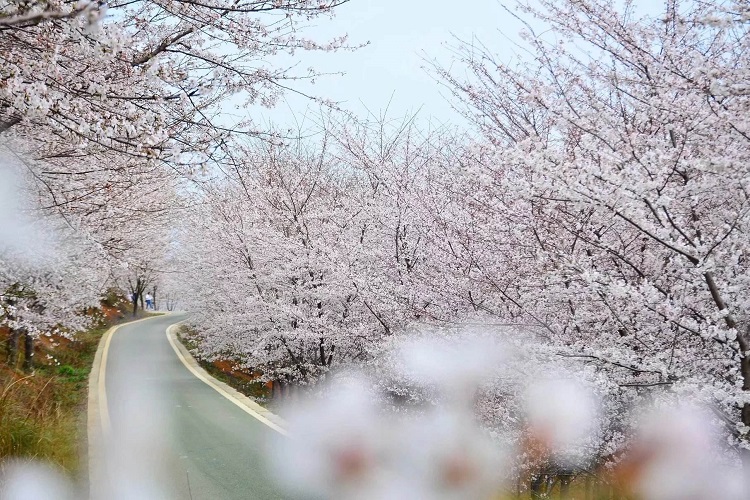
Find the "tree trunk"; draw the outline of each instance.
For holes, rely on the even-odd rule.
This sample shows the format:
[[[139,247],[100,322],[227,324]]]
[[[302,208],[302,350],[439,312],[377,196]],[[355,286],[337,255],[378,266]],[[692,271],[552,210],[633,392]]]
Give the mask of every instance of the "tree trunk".
[[[750,326],[748,326],[746,332],[737,331],[738,342],[743,355],[741,359],[741,373],[743,377],[743,390],[750,393]],[[746,402],[742,408],[742,423],[746,426],[750,427],[750,403]]]
[[[155,285],[153,288],[153,295],[152,306],[154,311],[158,310],[157,309],[157,288]]]
[[[24,343],[25,349],[23,367],[24,371],[29,372],[33,371],[34,365],[33,359],[34,353],[34,340],[32,336],[28,330],[24,334]]]
[[[565,475],[560,477],[560,495],[563,500],[569,497],[569,493],[570,485],[573,476],[569,476]]]
[[[540,473],[532,477],[530,487],[531,498],[536,500],[537,499],[546,498],[548,480],[547,475]]]
[[[138,294],[134,294],[136,293],[132,294],[133,312],[133,313],[134,318],[137,314],[138,306]]]
[[[11,368],[15,368],[18,358],[19,344],[19,340],[21,331],[18,329],[10,329],[9,336],[7,346],[7,363]]]
[[[587,500],[592,500],[593,496],[593,483],[592,478],[590,473],[587,473],[585,478],[584,495],[584,499]]]
[[[740,371],[743,381],[743,391],[750,392],[750,325],[745,330],[747,331],[742,331],[732,315],[728,313],[724,318],[728,327],[735,330],[739,347],[741,357],[740,366]],[[720,311],[726,310],[727,306],[720,294],[718,287],[715,282],[713,276],[710,272],[706,272],[704,276],[710,292],[715,303]],[[750,403],[744,403],[741,409],[741,417],[742,423],[746,426],[750,426]]]

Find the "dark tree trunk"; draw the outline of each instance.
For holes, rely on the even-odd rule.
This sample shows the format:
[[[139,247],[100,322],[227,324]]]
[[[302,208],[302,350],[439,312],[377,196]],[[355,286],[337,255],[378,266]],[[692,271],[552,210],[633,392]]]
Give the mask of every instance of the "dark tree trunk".
[[[154,286],[153,289],[153,297],[152,306],[154,311],[157,310],[157,286]]]
[[[572,480],[572,476],[560,476],[560,494],[562,499],[568,498],[569,494],[569,490],[570,484]]]
[[[591,474],[586,474],[584,490],[584,499],[587,500],[592,500],[593,496],[593,483],[592,479]]]
[[[7,363],[10,367],[15,368],[18,358],[19,344],[19,340],[21,331],[18,329],[10,329],[9,336],[7,346]]]
[[[31,372],[34,368],[34,364],[33,360],[34,354],[34,340],[29,331],[25,331],[24,336],[24,343],[25,349],[23,367],[24,371]]]
[[[750,325],[743,331],[739,326],[731,313],[724,316],[725,324],[730,328],[735,330],[738,344],[741,355],[740,364],[740,373],[743,379],[743,390],[750,393]],[[720,293],[717,285],[711,272],[706,272],[704,276],[710,292],[715,303],[720,311],[724,311],[728,308]],[[741,417],[742,423],[746,426],[750,426],[750,403],[745,402],[741,408]]]
[[[530,487],[531,499],[540,499],[545,497],[546,495],[547,478],[546,474],[538,474],[534,476],[533,475],[531,480]]]
[[[0,117],[0,133],[4,132],[20,122],[22,117],[15,115]]]
[[[137,293],[134,293],[133,295],[132,293],[133,313],[134,318],[137,314],[138,306],[138,299],[139,297]]]

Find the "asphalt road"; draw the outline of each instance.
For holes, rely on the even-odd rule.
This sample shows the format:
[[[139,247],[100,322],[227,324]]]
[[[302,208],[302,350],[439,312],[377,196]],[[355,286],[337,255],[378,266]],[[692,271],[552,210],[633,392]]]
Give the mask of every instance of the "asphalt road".
[[[112,336],[106,367],[105,387],[111,425],[111,435],[105,453],[109,479],[107,496],[111,498],[143,498],[208,500],[255,499],[271,500],[282,498],[271,482],[262,458],[264,442],[274,431],[243,411],[196,377],[179,360],[164,333],[168,326],[182,320],[185,316],[171,315],[151,319],[122,327]]]

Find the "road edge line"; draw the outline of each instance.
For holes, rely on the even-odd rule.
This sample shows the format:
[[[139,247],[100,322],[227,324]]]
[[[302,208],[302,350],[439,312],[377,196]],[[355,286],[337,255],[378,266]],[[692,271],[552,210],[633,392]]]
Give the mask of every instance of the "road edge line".
[[[215,378],[202,368],[177,337],[175,332],[181,321],[169,326],[166,330],[167,339],[183,365],[195,376],[244,411],[262,423],[285,436],[290,435],[284,427],[285,423],[282,418],[263,407],[227,384]]]
[[[109,432],[111,427],[109,416],[106,392],[106,365],[111,338],[119,328],[163,316],[164,314],[157,315],[123,323],[110,327],[100,338],[94,357],[88,379],[87,408],[87,450],[89,491],[91,495],[94,483],[92,479],[95,475],[93,466],[101,460],[93,460],[101,458],[101,442],[103,435]]]

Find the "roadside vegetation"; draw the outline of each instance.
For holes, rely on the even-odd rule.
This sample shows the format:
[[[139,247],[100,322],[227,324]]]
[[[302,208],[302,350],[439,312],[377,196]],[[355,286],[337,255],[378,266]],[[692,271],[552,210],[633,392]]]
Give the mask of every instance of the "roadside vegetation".
[[[246,396],[263,406],[269,406],[273,399],[272,388],[266,383],[260,380],[259,374],[246,371],[239,367],[240,363],[227,359],[209,361],[200,357],[197,350],[200,345],[194,333],[188,326],[182,325],[177,333],[178,339],[191,353],[201,367],[213,377],[227,384]]]
[[[56,466],[71,475],[77,475],[84,465],[82,451],[86,441],[86,411],[88,378],[100,338],[113,325],[131,319],[125,298],[111,293],[102,303],[100,307],[86,312],[92,319],[90,329],[78,333],[71,339],[58,335],[41,335],[34,345],[33,368],[25,370],[18,358],[14,364],[9,364],[8,348],[0,349],[0,462],[10,458],[31,459],[43,461]],[[6,348],[9,336],[8,330],[0,330],[0,341]],[[22,351],[20,359],[26,359],[26,353]]]

